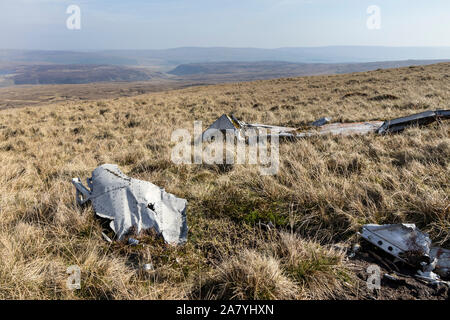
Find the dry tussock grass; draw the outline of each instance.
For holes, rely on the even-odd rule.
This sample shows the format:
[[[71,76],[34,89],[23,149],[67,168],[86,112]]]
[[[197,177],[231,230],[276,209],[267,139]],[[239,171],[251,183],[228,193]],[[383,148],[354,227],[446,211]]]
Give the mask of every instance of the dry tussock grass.
[[[245,250],[231,257],[218,266],[216,273],[213,278],[217,284],[217,289],[221,291],[214,297],[221,299],[237,299],[241,300],[246,299],[258,300],[279,299],[292,299],[296,297],[298,293],[298,289],[295,283],[283,274],[278,260],[273,257],[263,255],[255,251]]]
[[[329,246],[322,246],[317,241],[305,240],[292,233],[271,231],[265,239],[259,238],[257,249],[245,249],[226,257],[222,261],[206,279],[203,289],[203,298],[226,299],[250,299],[254,300],[281,299],[331,299],[348,295],[352,290],[351,284],[354,280],[345,265],[344,253]]]
[[[350,283],[354,280],[345,266],[345,257],[343,252],[328,246],[324,246],[314,241],[306,241],[293,234],[281,233],[280,238],[275,247],[276,256],[287,271],[291,278],[299,285],[302,298],[309,299],[329,299],[346,296],[346,290],[351,291],[351,287]]]
[[[192,129],[194,120],[203,120],[205,127],[223,113],[235,112],[236,116],[246,121],[299,126],[323,116],[331,116],[337,121],[381,120],[432,109],[446,108],[450,97],[449,87],[450,63],[430,66],[378,71],[358,74],[283,79],[202,87],[94,102],[69,102],[57,105],[6,110],[0,111],[0,298],[65,299],[145,299],[206,297],[205,293],[199,293],[212,274],[221,274],[221,283],[215,284],[233,297],[302,298],[325,298],[342,297],[341,292],[351,292],[352,281],[341,255],[328,247],[330,243],[350,241],[362,224],[372,222],[380,223],[413,222],[429,233],[435,242],[448,247],[450,239],[449,178],[450,141],[448,123],[439,123],[424,129],[412,128],[399,135],[351,137],[322,137],[281,144],[280,171],[276,176],[260,176],[257,166],[236,165],[226,170],[218,166],[196,165],[174,165],[170,159],[172,130],[179,128]],[[188,199],[189,242],[182,248],[170,248],[152,236],[140,236],[144,246],[130,248],[123,243],[108,244],[101,237],[101,224],[93,215],[91,207],[79,208],[75,203],[71,177],[87,178],[93,169],[102,163],[117,163],[125,173],[154,183],[179,196]],[[82,271],[82,289],[74,292],[66,289],[66,267],[78,264]],[[297,236],[267,236],[254,226],[261,220],[291,230]],[[153,262],[155,271],[142,273],[140,265]]]

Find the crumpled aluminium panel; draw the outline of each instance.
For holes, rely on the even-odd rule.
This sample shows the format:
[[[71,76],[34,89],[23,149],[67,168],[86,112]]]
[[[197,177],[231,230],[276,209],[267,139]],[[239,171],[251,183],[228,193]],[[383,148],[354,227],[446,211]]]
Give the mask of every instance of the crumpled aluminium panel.
[[[432,242],[428,235],[422,232],[413,224],[389,224],[385,225],[367,224],[362,227],[362,231],[358,234],[366,240],[402,261],[410,265],[419,269],[417,275],[422,278],[429,281],[440,281],[439,276],[446,278],[450,278],[450,250],[438,247],[431,247]]]
[[[78,178],[74,178],[72,181],[76,188],[78,204],[82,204],[88,201],[92,202],[94,210],[98,216],[112,220],[110,226],[120,241],[133,227],[136,233],[149,229],[154,229],[157,233],[162,235],[166,242],[173,244],[182,244],[186,242],[188,229],[186,218],[186,211],[187,201],[166,192],[161,188],[149,182],[131,178],[122,173],[117,165],[105,164],[93,170],[92,177],[87,180],[89,189],[84,186]]]
[[[363,226],[360,235],[366,240],[402,261],[414,266],[420,266],[421,261],[427,264],[431,263],[430,252],[431,241],[427,234],[423,233],[413,224],[390,224],[384,225],[368,224]]]

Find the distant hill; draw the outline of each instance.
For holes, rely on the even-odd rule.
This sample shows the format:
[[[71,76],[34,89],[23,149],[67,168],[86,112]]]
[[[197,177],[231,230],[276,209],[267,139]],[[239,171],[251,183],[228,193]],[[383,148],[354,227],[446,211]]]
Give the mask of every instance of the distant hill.
[[[153,79],[174,79],[208,83],[257,80],[285,77],[328,74],[338,74],[436,63],[450,60],[450,47],[375,47],[353,46],[336,46],[332,47],[310,47],[267,49],[251,48],[199,47],[189,47],[155,50],[109,50],[90,52],[18,50],[0,50],[0,88],[19,84],[82,84],[95,82],[142,81]]]
[[[376,62],[366,63],[335,64],[311,63],[313,64],[271,61],[257,62],[228,62],[206,63],[198,63],[184,64],[180,65],[167,73],[187,79],[206,80],[212,80],[227,79],[240,81],[262,79],[311,75],[332,74],[338,74],[369,71],[380,69],[395,68],[416,65],[427,65],[446,61],[434,60],[408,60],[406,61]]]
[[[12,74],[8,77],[17,85],[24,84],[79,84],[97,82],[135,81],[143,81],[152,79],[152,75],[147,71],[139,69],[120,66],[100,65],[27,65],[23,66],[18,66],[13,70],[9,70]]]
[[[122,65],[136,65],[138,64],[137,60],[131,58],[106,55],[100,53],[92,52],[57,51],[29,50],[0,50],[0,64],[3,62],[24,63],[47,64],[99,64]]]
[[[149,59],[154,59],[151,61],[163,61],[168,64],[176,65],[190,63],[230,61],[230,62],[255,61],[285,61],[299,63],[339,63],[362,62],[392,61],[409,60],[433,60],[450,59],[450,47],[390,47],[368,46],[331,46],[327,47],[308,47],[286,48],[271,49],[249,48],[205,47],[188,47],[158,50],[125,50],[105,51],[99,52],[104,55],[124,58],[135,59],[142,63]]]
[[[7,87],[13,85],[34,84],[84,84],[98,82],[134,82],[154,80],[172,82],[176,88],[181,82],[187,84],[215,83],[235,81],[246,81],[314,75],[351,73],[368,71],[380,69],[395,68],[416,65],[427,65],[447,61],[445,60],[409,60],[405,61],[327,64],[321,63],[296,63],[276,61],[238,62],[216,62],[181,64],[166,73],[160,72],[148,67],[134,66],[83,64],[34,64],[30,61],[28,64],[0,63],[0,87]]]
[[[450,59],[450,47],[390,47],[368,46],[331,46],[327,47],[304,47],[271,49],[249,48],[203,47],[189,47],[155,50],[110,50],[87,52],[61,51],[11,50],[0,50],[0,63],[5,62],[65,64],[96,64],[152,66],[162,68],[163,71],[167,71],[181,64],[229,61],[233,62],[278,61],[286,61],[294,63],[339,63],[389,61],[412,60],[437,60]]]

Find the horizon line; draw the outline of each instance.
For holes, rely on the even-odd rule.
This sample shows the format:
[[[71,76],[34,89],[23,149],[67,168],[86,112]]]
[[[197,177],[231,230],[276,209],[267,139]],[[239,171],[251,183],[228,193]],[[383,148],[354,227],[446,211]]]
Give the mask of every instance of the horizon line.
[[[441,49],[443,48],[450,49],[450,46],[397,46],[375,45],[325,45],[321,46],[288,46],[271,48],[257,47],[245,47],[223,46],[186,46],[174,47],[162,48],[132,49],[134,48],[126,49],[86,49],[82,50],[70,49],[35,49],[13,48],[0,48],[0,50],[19,51],[48,51],[71,52],[91,52],[114,51],[163,51],[167,50],[188,49],[237,49],[270,50],[295,49],[308,49],[331,48],[353,48],[357,47],[362,48],[392,48],[399,49],[418,48],[423,49],[427,48],[431,49],[432,48]]]

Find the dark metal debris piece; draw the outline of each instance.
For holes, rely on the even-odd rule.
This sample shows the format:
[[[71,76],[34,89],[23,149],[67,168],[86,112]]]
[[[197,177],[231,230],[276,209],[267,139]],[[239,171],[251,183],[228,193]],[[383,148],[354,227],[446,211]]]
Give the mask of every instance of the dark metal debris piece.
[[[391,133],[402,132],[405,128],[413,126],[422,126],[430,124],[438,120],[443,119],[450,119],[450,110],[438,110],[434,111],[428,111],[408,116],[386,121],[383,124],[377,131],[378,134]]]
[[[319,127],[324,125],[330,123],[332,119],[327,117],[323,117],[311,123],[312,127],[313,126]]]

